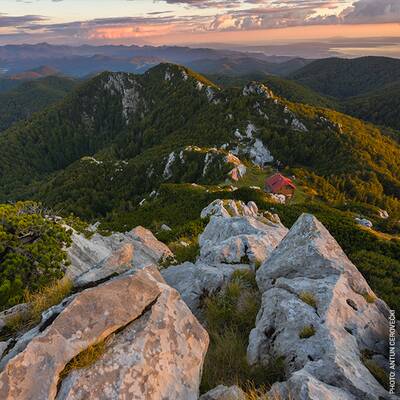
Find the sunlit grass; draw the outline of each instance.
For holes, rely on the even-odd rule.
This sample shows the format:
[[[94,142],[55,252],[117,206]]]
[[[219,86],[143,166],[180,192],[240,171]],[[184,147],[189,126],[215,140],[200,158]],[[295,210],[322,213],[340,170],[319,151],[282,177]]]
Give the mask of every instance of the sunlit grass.
[[[40,291],[32,293],[26,291],[24,295],[24,300],[28,305],[27,309],[7,319],[5,331],[7,336],[12,336],[17,333],[31,328],[40,322],[42,312],[59,303],[71,293],[73,286],[72,282],[69,278],[65,277],[60,280],[54,282],[50,285],[41,289]]]
[[[99,360],[106,350],[107,346],[107,340],[103,340],[96,344],[90,346],[80,353],[69,362],[61,373],[60,375],[60,379],[63,379],[70,374],[73,370],[82,369],[86,368],[92,365],[98,360]]]

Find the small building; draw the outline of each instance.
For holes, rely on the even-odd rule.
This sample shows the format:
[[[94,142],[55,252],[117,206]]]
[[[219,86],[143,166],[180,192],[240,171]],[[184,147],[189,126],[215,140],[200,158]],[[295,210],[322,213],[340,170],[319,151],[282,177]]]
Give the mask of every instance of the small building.
[[[289,198],[293,197],[296,187],[293,183],[292,180],[286,177],[279,173],[277,173],[266,179],[265,185],[266,191],[275,194],[280,194],[284,195]]]

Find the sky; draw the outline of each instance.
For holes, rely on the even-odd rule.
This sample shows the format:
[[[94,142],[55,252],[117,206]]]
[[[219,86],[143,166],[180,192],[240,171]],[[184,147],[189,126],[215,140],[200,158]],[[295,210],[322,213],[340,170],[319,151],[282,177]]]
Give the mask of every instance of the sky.
[[[378,47],[389,50],[400,46],[400,0],[207,0],[203,1],[195,0],[0,0],[0,44],[45,42],[71,44],[151,44],[155,45],[170,44],[179,45],[222,44],[254,46],[311,41],[321,41],[334,38],[345,40],[356,38],[360,39],[361,47],[371,38],[382,39]]]

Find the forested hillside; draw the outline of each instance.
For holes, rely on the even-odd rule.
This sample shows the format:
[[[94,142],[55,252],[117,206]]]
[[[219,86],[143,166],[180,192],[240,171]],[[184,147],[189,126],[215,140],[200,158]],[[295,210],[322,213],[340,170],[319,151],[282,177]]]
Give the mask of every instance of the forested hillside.
[[[290,81],[285,81],[284,86],[293,86],[292,79],[303,88],[297,88],[297,92],[303,94],[303,99],[298,100],[312,105],[313,98],[308,95],[304,97],[304,87],[313,91],[314,95],[324,96],[325,100],[321,104],[328,102],[329,107],[375,124],[398,130],[400,129],[400,119],[398,113],[400,93],[400,60],[382,57],[363,57],[349,60],[333,58],[314,61],[303,68],[290,75]]]
[[[345,197],[378,205],[398,213],[400,186],[400,152],[397,144],[374,127],[358,120],[330,110],[292,103],[273,95],[267,87],[254,83],[246,87],[221,90],[204,78],[181,67],[165,64],[154,68],[142,76],[105,73],[82,85],[63,102],[36,116],[29,122],[10,129],[0,137],[1,195],[3,200],[20,198],[28,195],[49,200],[52,205],[61,204],[68,209],[76,209],[80,203],[84,192],[89,200],[86,204],[92,216],[101,215],[126,202],[139,201],[141,196],[154,190],[163,181],[195,181],[201,179],[202,171],[196,163],[204,163],[208,151],[191,151],[192,166],[187,174],[180,175],[177,160],[178,154],[188,146],[198,146],[202,148],[221,148],[221,153],[237,148],[239,157],[249,158],[256,137],[271,155],[271,164],[304,169],[305,174],[315,174],[318,179],[334,189],[330,195],[338,199]],[[92,202],[102,202],[101,210],[93,212]],[[216,181],[221,180],[221,174],[214,174]]]
[[[399,113],[400,105],[400,80],[387,84],[380,88],[355,97],[351,97],[343,101],[342,106],[342,110],[347,113],[356,117],[373,123],[379,125],[390,127],[397,130],[400,130],[400,117]]]
[[[400,60],[392,58],[378,57],[361,57],[354,59],[350,59],[332,58],[317,60],[290,75],[290,78],[322,94],[339,98],[345,98],[362,94],[374,90],[378,89],[387,84],[400,80]]]
[[[73,79],[51,76],[42,79],[32,80],[23,82],[14,89],[0,93],[0,132],[8,128],[14,123],[28,118],[34,113],[40,111],[62,99],[75,87],[76,83]]]
[[[362,79],[358,78],[361,83],[372,79],[372,85],[375,89],[355,95],[361,88],[354,91],[350,90],[344,98],[339,96],[343,83],[341,79],[334,79],[333,76],[342,76],[342,63],[350,60],[340,60],[339,62],[335,59],[321,60],[313,67],[314,63],[310,64],[310,71],[302,70],[297,75],[293,75],[291,79],[259,73],[244,74],[240,76],[222,75],[208,75],[213,81],[224,87],[236,87],[245,85],[249,80],[257,80],[269,86],[278,95],[292,101],[320,107],[327,107],[383,127],[400,130],[400,117],[398,113],[400,94],[400,80],[388,81],[387,75],[380,80],[381,67],[385,70],[387,59],[379,57],[379,72],[377,82],[371,77],[369,69],[365,70],[366,75]],[[319,90],[322,84],[329,85],[328,94],[324,94],[324,90]],[[368,65],[369,58],[363,58],[360,62]],[[397,61],[394,59],[393,66],[397,69]],[[395,69],[392,76],[398,76]],[[351,82],[346,90],[355,83]],[[349,65],[353,74],[353,67]]]

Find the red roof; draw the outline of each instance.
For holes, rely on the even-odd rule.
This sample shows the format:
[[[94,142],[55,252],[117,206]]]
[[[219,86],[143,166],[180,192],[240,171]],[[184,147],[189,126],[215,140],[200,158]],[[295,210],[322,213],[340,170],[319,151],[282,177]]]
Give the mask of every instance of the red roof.
[[[282,188],[286,186],[290,186],[292,189],[296,189],[296,187],[291,180],[291,179],[285,177],[279,173],[277,173],[267,179],[266,181],[266,185],[270,188],[272,192],[279,192]]]

